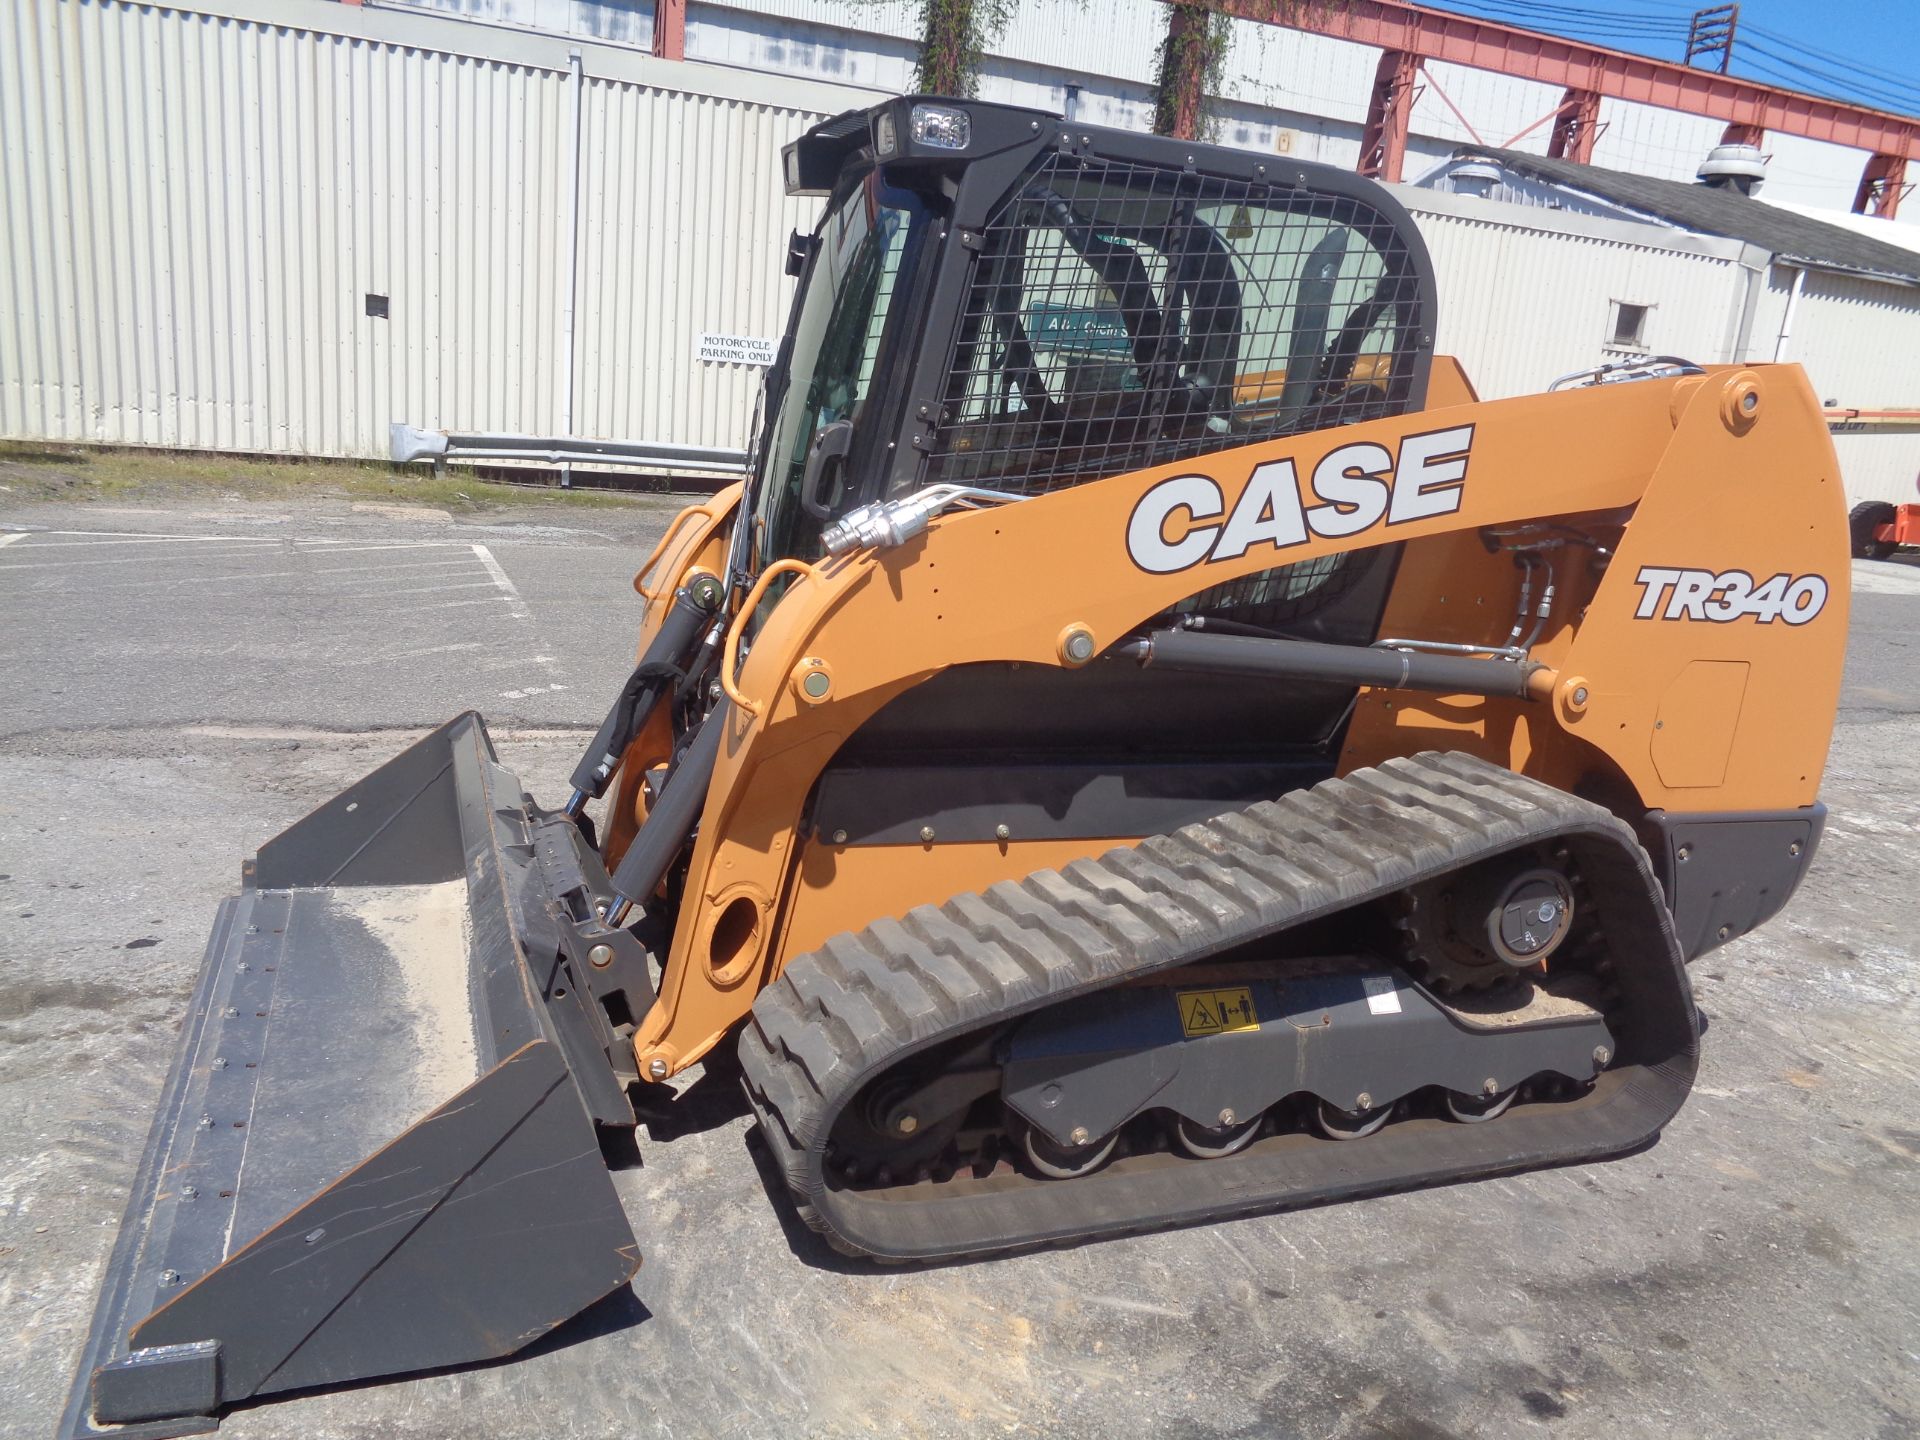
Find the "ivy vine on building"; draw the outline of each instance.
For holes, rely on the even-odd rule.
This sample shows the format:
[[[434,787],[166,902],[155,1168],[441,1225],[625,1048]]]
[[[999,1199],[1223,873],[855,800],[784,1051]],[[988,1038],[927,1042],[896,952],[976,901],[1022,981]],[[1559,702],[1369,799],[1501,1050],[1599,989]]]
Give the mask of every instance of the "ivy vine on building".
[[[1158,50],[1153,95],[1153,132],[1185,139],[1210,139],[1217,128],[1234,23],[1207,0],[1170,0],[1166,30]],[[920,34],[913,84],[916,92],[967,98],[976,97],[983,59],[1012,19],[1020,0],[913,0]],[[1344,7],[1346,0],[1242,0],[1239,10],[1246,19],[1284,25]],[[1090,24],[1084,4],[1070,5],[1061,0],[1039,2],[1078,12],[1078,18]]]
[[[981,63],[985,53],[1004,30],[1014,12],[1016,0],[918,0],[921,37],[914,82],[917,92],[965,98],[976,96]]]
[[[1224,98],[1226,69],[1233,38],[1233,21],[1205,0],[1172,0],[1167,30],[1159,47],[1154,92],[1153,132],[1183,139],[1213,140],[1219,121],[1219,102]],[[1242,0],[1235,10],[1243,19],[1287,26],[1345,8],[1346,0]]]
[[[1171,3],[1167,29],[1158,51],[1153,124],[1154,133],[1184,139],[1209,139],[1217,121],[1216,104],[1221,92],[1232,35],[1231,20],[1204,3],[1184,3]]]

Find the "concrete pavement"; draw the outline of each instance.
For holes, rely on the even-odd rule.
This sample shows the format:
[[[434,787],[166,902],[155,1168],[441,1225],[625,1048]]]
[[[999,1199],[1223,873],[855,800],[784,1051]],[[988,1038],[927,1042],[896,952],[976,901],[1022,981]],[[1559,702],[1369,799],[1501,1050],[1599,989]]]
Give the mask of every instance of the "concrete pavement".
[[[1813,876],[1784,917],[1694,968],[1710,1027],[1700,1087],[1658,1146],[1622,1161],[942,1270],[877,1270],[838,1262],[799,1227],[763,1172],[734,1087],[694,1076],[672,1118],[641,1136],[642,1164],[616,1177],[647,1258],[634,1286],[517,1362],[326,1394],[234,1414],[222,1429],[241,1440],[376,1436],[983,1436],[1851,1436],[1920,1434],[1920,1047],[1920,980],[1911,913],[1920,839],[1920,570],[1861,565],[1846,694],[1824,792],[1835,816]],[[414,518],[262,513],[228,521],[30,509],[0,519],[42,527],[0,549],[0,980],[0,1320],[13,1345],[0,1377],[0,1432],[46,1435],[56,1420],[217,899],[234,888],[241,856],[458,708],[484,709],[508,763],[550,802],[630,653],[637,606],[627,582],[653,531],[504,533]]]

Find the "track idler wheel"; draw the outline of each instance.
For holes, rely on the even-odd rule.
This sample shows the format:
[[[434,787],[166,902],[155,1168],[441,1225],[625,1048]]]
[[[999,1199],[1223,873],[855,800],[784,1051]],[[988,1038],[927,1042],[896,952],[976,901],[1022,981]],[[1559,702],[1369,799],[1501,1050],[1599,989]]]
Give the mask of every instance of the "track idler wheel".
[[[1109,1160],[1117,1146],[1119,1130],[1102,1137],[1063,1146],[1054,1141],[1035,1126],[1026,1126],[1021,1137],[1021,1150],[1036,1172],[1049,1179],[1073,1179],[1093,1173]]]
[[[1351,1110],[1344,1110],[1322,1100],[1315,1107],[1314,1117],[1316,1128],[1329,1139],[1344,1141],[1363,1139],[1379,1131],[1391,1117],[1394,1107],[1389,1105]]]
[[[1233,1121],[1231,1111],[1223,1112],[1223,1123],[1212,1127],[1200,1126],[1181,1116],[1175,1117],[1174,1136],[1179,1148],[1192,1157],[1205,1160],[1223,1158],[1237,1153],[1251,1143],[1261,1130],[1262,1115],[1237,1124]]]
[[[850,1178],[896,1182],[911,1181],[925,1167],[935,1163],[957,1134],[965,1117],[964,1108],[924,1121],[901,1104],[913,1091],[912,1083],[902,1080],[878,1087],[860,1103],[850,1106],[834,1129],[833,1146]]]

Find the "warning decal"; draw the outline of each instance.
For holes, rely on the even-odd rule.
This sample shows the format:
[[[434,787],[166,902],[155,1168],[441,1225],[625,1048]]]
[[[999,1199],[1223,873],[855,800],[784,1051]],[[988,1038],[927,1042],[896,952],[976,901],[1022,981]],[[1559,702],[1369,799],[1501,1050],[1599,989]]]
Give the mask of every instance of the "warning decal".
[[[1249,987],[1175,992],[1182,1028],[1187,1038],[1260,1029]]]

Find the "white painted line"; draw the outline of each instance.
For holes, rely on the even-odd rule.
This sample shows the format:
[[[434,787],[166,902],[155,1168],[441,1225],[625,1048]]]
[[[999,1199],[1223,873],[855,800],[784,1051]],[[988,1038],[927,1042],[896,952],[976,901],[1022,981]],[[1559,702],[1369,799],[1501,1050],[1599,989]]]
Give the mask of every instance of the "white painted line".
[[[513,583],[486,545],[476,543],[470,547],[486,568],[494,583],[508,599],[510,616],[516,620],[527,621],[532,620],[531,611]]]
[[[307,546],[328,554],[343,554],[382,550],[436,548],[459,548],[463,542],[452,541],[432,542],[425,541],[372,544],[355,544],[350,542],[303,538],[294,540],[295,547]]]
[[[569,689],[565,684],[550,683],[544,686],[537,685],[529,688],[500,692],[500,698],[515,700],[527,698],[552,692],[560,692]]]
[[[29,533],[53,536],[103,536],[133,538],[195,538],[171,532],[101,531],[39,529]]]
[[[26,538],[26,532],[13,532],[0,535],[0,549]]]
[[[87,568],[100,566],[137,564],[152,567],[170,563],[166,558],[152,555],[70,561],[21,561],[0,566],[0,571],[46,568],[62,569]],[[259,553],[260,546],[213,551],[199,550],[192,552],[192,563],[199,563],[208,558],[232,557]],[[67,547],[37,547],[34,553],[43,555],[52,549]],[[284,553],[277,547],[264,547],[276,557]]]
[[[86,579],[84,589],[45,589],[45,580],[36,585],[31,592],[35,599],[47,596],[96,593],[110,589],[132,589],[138,592],[162,593],[187,584],[224,583],[242,584],[270,578],[304,577],[306,571],[284,571],[280,572],[245,572],[198,576],[151,576],[131,581],[115,582]],[[13,569],[24,569],[30,567],[0,565],[0,576]]]
[[[209,534],[65,530],[13,531],[21,536],[56,537],[63,547],[169,543],[228,543],[252,548],[307,547],[332,553],[351,553],[374,550],[437,548],[466,548],[466,543],[455,540],[426,540],[403,542],[384,542],[356,537],[302,536],[227,533]]]
[[[478,588],[491,588],[495,582],[488,580],[421,587],[394,588],[360,591],[332,590],[324,592],[330,596],[352,599],[376,599],[398,595],[412,595]],[[516,618],[527,618],[516,614]]]
[[[274,548],[282,543],[279,537],[259,537],[228,535],[204,535],[127,532],[55,531],[50,530],[31,533],[55,537],[111,537],[113,538],[67,539],[60,548],[77,548],[104,545],[169,543],[233,543],[259,548]]]
[[[155,587],[164,589],[186,584],[205,583],[232,583],[249,582],[271,578],[293,578],[303,576],[305,571],[296,571],[227,573],[216,575],[183,577],[175,579],[157,578],[153,583]],[[124,585],[113,588],[129,588]],[[137,588],[139,582],[133,582]]]
[[[358,574],[382,574],[394,571],[427,568],[462,567],[471,562],[468,557],[462,556],[454,559],[435,561],[389,563],[376,562],[348,567],[317,567],[310,573],[319,574],[351,573]]]
[[[477,650],[483,648],[482,642],[460,642],[405,650],[382,652],[335,662],[327,668],[344,668],[409,660],[437,654]]]

